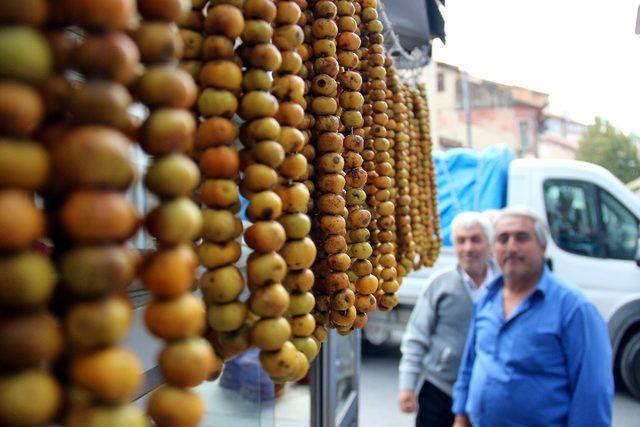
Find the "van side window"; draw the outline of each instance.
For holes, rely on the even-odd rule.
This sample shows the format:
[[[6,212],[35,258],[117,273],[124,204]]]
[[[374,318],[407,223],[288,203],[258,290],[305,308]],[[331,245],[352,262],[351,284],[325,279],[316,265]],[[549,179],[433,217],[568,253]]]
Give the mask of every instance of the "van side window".
[[[552,238],[558,247],[568,252],[593,257],[604,257],[604,250],[599,237],[597,211],[595,199],[595,188],[591,185],[582,181],[562,180],[547,180],[544,184],[544,194],[547,218]]]
[[[600,190],[600,206],[602,222],[605,232],[605,244],[607,252],[607,257],[616,259],[633,260],[636,255],[638,240],[638,221],[631,212],[627,209],[617,200],[604,190]]]

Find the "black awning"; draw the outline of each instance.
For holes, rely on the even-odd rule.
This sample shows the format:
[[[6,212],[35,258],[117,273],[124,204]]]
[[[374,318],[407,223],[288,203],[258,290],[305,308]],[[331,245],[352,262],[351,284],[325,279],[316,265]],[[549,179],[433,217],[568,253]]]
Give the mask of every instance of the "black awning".
[[[437,5],[440,3],[444,6],[444,0],[385,0],[383,3],[385,12],[392,25],[402,47],[409,53],[416,48],[424,49],[424,46],[429,46],[432,39],[439,38],[444,42],[445,38],[444,25],[444,20]]]

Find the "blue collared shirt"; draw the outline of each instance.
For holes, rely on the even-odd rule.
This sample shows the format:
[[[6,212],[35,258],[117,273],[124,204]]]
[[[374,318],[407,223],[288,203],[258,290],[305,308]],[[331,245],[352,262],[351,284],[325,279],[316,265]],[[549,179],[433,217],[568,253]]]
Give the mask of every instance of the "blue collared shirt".
[[[487,290],[476,303],[457,381],[454,387],[453,413],[467,415],[474,427],[524,426],[528,427],[581,426],[598,427],[611,425],[611,409],[613,397],[613,384],[610,343],[607,328],[599,313],[580,291],[564,283],[545,267],[542,277],[532,292],[508,318],[504,317],[502,293],[503,281],[501,276],[487,286]]]

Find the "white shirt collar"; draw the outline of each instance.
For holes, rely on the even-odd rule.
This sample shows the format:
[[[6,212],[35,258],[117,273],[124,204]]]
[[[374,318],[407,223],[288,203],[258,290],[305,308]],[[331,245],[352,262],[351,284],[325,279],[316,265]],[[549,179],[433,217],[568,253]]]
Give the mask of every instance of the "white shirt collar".
[[[462,267],[458,265],[457,268],[462,278],[463,282],[467,288],[470,292],[473,300],[475,301],[484,287],[498,275],[497,269],[493,262],[487,262],[487,272],[484,280],[480,286],[477,286],[473,280],[468,274]]]

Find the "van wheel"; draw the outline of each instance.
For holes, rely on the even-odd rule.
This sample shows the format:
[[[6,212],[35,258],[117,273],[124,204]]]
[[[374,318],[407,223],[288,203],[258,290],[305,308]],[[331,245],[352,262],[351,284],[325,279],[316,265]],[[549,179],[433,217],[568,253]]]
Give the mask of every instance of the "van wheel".
[[[628,390],[636,399],[640,399],[640,333],[635,333],[627,342],[624,347],[621,357],[620,369],[622,378]]]

